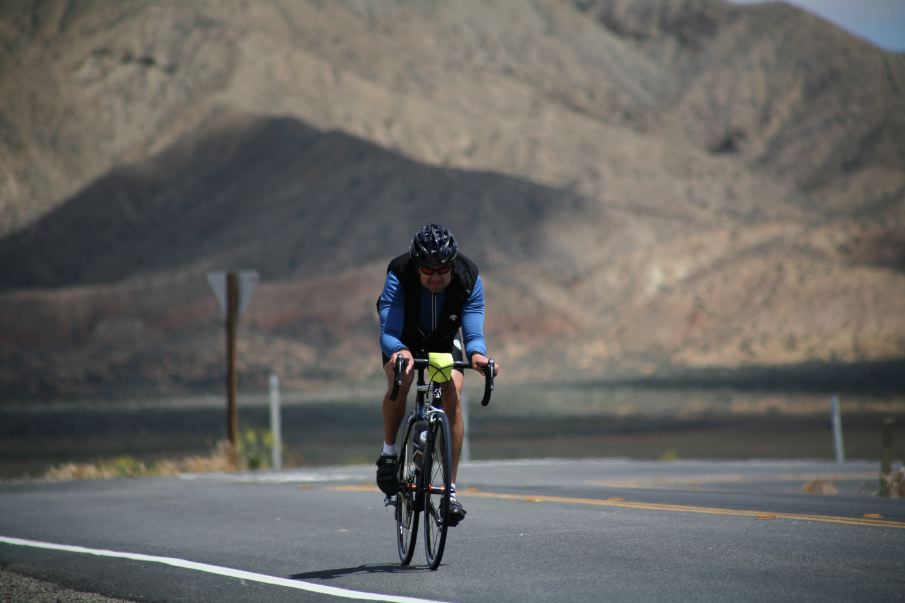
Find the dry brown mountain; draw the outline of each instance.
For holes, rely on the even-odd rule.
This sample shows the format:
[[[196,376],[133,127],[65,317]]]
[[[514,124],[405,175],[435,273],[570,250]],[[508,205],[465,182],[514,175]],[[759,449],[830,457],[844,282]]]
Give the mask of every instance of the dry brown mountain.
[[[749,168],[792,185],[791,201],[821,210],[849,210],[890,192],[902,193],[905,150],[905,73],[902,55],[887,53],[814,16],[778,1],[744,7],[708,0],[686,0],[669,2],[576,2],[599,22],[670,73],[669,83],[660,90],[655,122],[670,139],[685,139],[716,154],[734,154]]]
[[[491,273],[519,269],[530,261],[565,267],[573,260],[555,243],[559,233],[578,221],[627,228],[624,218],[605,219],[601,207],[576,195],[502,175],[424,165],[343,133],[317,131],[293,119],[232,116],[207,125],[203,138],[190,135],[191,145],[179,144],[146,162],[112,171],[30,226],[0,242],[6,293],[0,297],[6,366],[12,392],[57,394],[57,384],[28,363],[36,352],[52,366],[65,365],[75,378],[64,391],[91,392],[93,382],[118,383],[145,388],[159,378],[164,384],[212,386],[221,371],[222,349],[219,315],[203,275],[209,270],[224,267],[258,267],[264,282],[247,317],[251,379],[264,380],[271,366],[288,365],[288,376],[323,380],[323,373],[351,375],[374,372],[375,304],[388,258],[402,251],[416,226],[440,214],[468,245],[468,253]],[[288,345],[285,359],[272,351],[281,339]],[[329,366],[345,358],[348,366]]]
[[[213,3],[149,2],[88,3],[59,1],[6,3],[2,9],[2,150],[4,231],[23,225],[115,166],[155,155],[222,110],[296,117],[319,129],[340,129],[430,163],[498,171],[576,190],[611,204],[687,214],[708,221],[729,214],[789,212],[791,207],[850,207],[902,187],[904,57],[879,50],[812,16],[781,4],[737,6],[718,0],[668,0],[637,2],[501,2],[409,3],[305,2]]]
[[[548,375],[572,361],[593,377],[674,367],[770,365],[829,360],[841,363],[902,358],[905,348],[905,57],[884,52],[782,2],[742,7],[718,0],[435,2],[60,2],[11,2],[0,6],[0,282],[0,384],[5,398],[210,386],[221,378],[219,316],[202,275],[212,267],[258,267],[264,280],[243,323],[243,373],[253,383],[275,368],[291,381],[375,373],[374,302],[388,255],[398,252],[416,224],[429,218],[446,221],[483,267],[488,290],[488,336],[513,376],[529,373],[528,358],[541,358]]]
[[[116,169],[79,192],[58,209],[0,243],[0,260],[6,267],[2,289],[109,284],[164,273],[200,273],[218,266],[257,266],[264,281],[330,275],[403,249],[417,225],[441,214],[453,230],[468,233],[471,253],[485,256],[491,251],[507,261],[542,258],[561,264],[570,260],[547,241],[568,218],[602,223],[602,209],[576,195],[496,174],[426,166],[341,132],[319,132],[294,119],[233,116],[208,125],[201,136],[189,135],[187,144],[178,144],[149,161]],[[520,227],[505,231],[499,215]]]

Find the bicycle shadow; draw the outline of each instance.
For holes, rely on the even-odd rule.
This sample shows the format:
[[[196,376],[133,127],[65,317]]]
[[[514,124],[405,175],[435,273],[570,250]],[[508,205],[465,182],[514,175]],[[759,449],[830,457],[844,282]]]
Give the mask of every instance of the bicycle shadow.
[[[406,566],[402,566],[398,564],[362,565],[353,567],[330,569],[311,572],[307,572],[291,575],[290,578],[298,580],[313,579],[330,579],[359,574],[365,575],[372,574],[389,574],[423,570],[428,567]]]

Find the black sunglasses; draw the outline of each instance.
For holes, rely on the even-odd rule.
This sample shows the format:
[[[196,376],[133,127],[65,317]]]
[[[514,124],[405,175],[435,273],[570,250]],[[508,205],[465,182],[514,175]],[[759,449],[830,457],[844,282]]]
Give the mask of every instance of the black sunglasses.
[[[420,266],[419,269],[422,274],[429,276],[435,274],[444,275],[451,271],[451,266],[447,265],[435,269],[425,266]]]

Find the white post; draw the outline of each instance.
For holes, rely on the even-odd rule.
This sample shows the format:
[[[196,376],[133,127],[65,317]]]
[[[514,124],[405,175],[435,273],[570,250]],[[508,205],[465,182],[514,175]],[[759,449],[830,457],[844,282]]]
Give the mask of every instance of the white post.
[[[840,405],[838,396],[834,395],[832,399],[832,424],[836,462],[840,464],[844,463],[845,459],[843,444]]]
[[[281,469],[281,458],[282,440],[281,435],[280,392],[279,377],[275,374],[270,375],[270,412],[271,432],[273,436],[272,459],[272,469],[277,471]]]
[[[469,426],[469,418],[467,396],[463,388],[461,399],[461,409],[464,427],[464,434],[460,457],[460,462],[470,462],[471,458],[470,450],[469,435],[470,431]]]

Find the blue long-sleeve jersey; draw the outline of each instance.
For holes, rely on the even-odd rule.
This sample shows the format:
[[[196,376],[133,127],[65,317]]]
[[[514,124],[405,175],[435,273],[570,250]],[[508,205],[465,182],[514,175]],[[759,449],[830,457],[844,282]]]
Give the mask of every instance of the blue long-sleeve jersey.
[[[383,354],[390,358],[395,353],[407,347],[401,340],[404,324],[404,306],[405,294],[400,285],[399,279],[392,271],[388,271],[383,291],[379,299],[378,306],[380,322],[380,344]],[[487,353],[483,330],[484,318],[484,298],[482,281],[478,275],[473,289],[462,310],[462,330],[465,348],[465,357],[470,359],[472,354],[479,353],[483,355]],[[435,331],[439,319],[438,314],[442,309],[446,294],[445,290],[435,295],[422,286],[421,292],[422,296],[419,326],[426,335]]]

